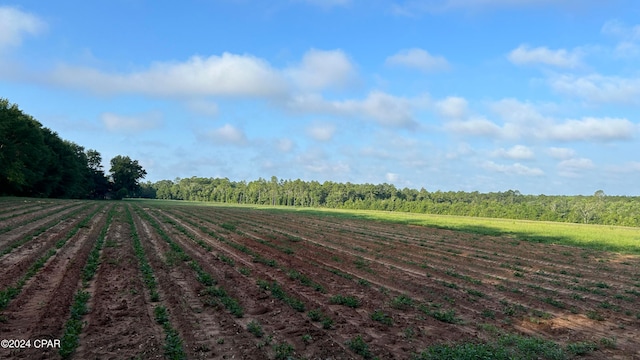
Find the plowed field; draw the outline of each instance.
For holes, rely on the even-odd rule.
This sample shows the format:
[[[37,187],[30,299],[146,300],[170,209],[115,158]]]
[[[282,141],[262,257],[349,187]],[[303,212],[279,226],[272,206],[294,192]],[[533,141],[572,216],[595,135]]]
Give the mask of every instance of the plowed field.
[[[495,237],[424,227],[284,212],[271,212],[242,208],[172,205],[150,202],[104,202],[13,199],[0,199],[0,339],[32,340],[29,347],[0,349],[0,359],[47,359],[51,358],[100,359],[142,358],[238,359],[346,359],[369,358],[392,359],[429,358],[423,351],[437,344],[495,344],[514,352],[528,338],[545,345],[529,349],[531,358],[640,359],[640,257],[563,246],[531,243],[507,237]],[[61,340],[61,347],[33,346],[36,339]],[[81,293],[87,301],[83,311],[71,308]],[[78,332],[70,331],[75,315]],[[556,357],[539,349],[556,350]]]

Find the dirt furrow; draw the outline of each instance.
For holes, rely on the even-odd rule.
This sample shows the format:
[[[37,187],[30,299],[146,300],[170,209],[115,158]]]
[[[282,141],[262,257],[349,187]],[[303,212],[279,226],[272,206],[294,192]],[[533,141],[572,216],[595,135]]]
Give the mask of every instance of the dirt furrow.
[[[344,341],[348,338],[345,334],[353,334],[357,329],[349,325],[347,320],[339,321],[333,330],[325,331],[319,325],[315,325],[310,322],[304,313],[296,312],[285,304],[268,296],[267,292],[259,289],[256,284],[256,279],[265,280],[269,283],[276,281],[282,286],[287,293],[305,301],[309,309],[322,307],[329,312],[334,319],[338,320],[345,315],[329,310],[326,296],[315,292],[311,289],[298,286],[292,283],[280,269],[272,268],[262,264],[252,263],[247,267],[250,271],[251,275],[244,277],[231,266],[220,261],[212,254],[205,254],[203,249],[185,239],[179,233],[174,233],[174,239],[187,249],[192,257],[200,260],[204,268],[209,269],[219,278],[219,283],[226,288],[235,289],[236,296],[240,297],[247,309],[248,319],[235,320],[246,328],[248,323],[255,320],[260,323],[266,333],[274,333],[275,339],[286,338],[293,345],[297,351],[310,355],[317,353],[325,353],[324,348],[332,349],[333,358],[351,358],[344,345]],[[305,342],[301,337],[306,334],[314,339],[313,343]],[[189,226],[175,216],[171,218],[184,226]],[[217,263],[221,265],[215,266],[209,266]],[[171,230],[165,226],[166,232]],[[362,317],[357,313],[358,318]]]
[[[33,221],[31,219],[39,217],[32,214],[25,215],[25,219],[19,222],[15,219],[14,225],[16,227],[7,232],[0,235],[0,252],[9,245],[15,241],[29,234],[34,232],[39,228],[48,223],[54,224],[66,215],[83,206],[82,204],[71,203],[71,205],[63,206],[58,206],[38,212],[38,215],[46,215],[43,217]]]
[[[4,288],[11,285],[26,272],[29,267],[39,258],[45,254],[49,249],[53,248],[55,243],[66,236],[74,227],[92,211],[96,207],[91,207],[79,213],[72,218],[66,219],[51,228],[42,234],[6,255],[0,259],[0,268],[5,269],[0,275],[0,289]]]
[[[124,220],[123,206],[119,206],[115,217],[106,235],[101,257],[101,262],[94,280],[88,290],[91,294],[89,305],[90,312],[85,317],[86,324],[80,338],[80,345],[76,351],[74,358],[79,359],[102,358],[132,358],[159,359],[163,358],[163,349],[164,335],[161,327],[154,321],[152,312],[149,308],[149,297],[143,284],[134,252],[128,224]]]
[[[82,270],[89,254],[105,221],[105,211],[100,211],[91,219],[89,228],[83,228],[67,241],[63,247],[48,261],[37,275],[26,283],[22,291],[3,313],[7,320],[1,327],[0,332],[4,334],[19,334],[22,339],[60,339],[63,332],[63,326],[69,314],[69,309],[75,292],[78,286]],[[14,358],[42,359],[50,358],[55,353],[56,349],[37,349],[33,348],[11,354]]]
[[[253,358],[258,359],[265,358],[263,354],[257,350],[249,335],[219,307],[206,307],[199,298],[202,285],[198,284],[192,271],[178,259],[172,259],[168,245],[155,232],[145,220],[134,214],[134,220],[137,227],[144,247],[158,280],[161,298],[169,310],[173,326],[179,331],[185,343],[185,348],[191,358],[224,358],[239,354],[244,358]]]

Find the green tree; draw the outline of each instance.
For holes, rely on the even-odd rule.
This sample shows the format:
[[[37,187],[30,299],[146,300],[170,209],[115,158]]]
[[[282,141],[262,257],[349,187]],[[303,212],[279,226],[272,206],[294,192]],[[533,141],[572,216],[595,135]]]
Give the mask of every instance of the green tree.
[[[88,197],[92,199],[104,199],[109,190],[109,183],[108,179],[105,175],[102,164],[102,155],[96,150],[90,149],[86,151],[86,155],[89,171],[89,192]]]
[[[114,197],[118,199],[125,197],[138,195],[138,192],[140,188],[139,180],[144,178],[147,174],[145,170],[139,164],[137,160],[133,160],[129,157],[119,155],[110,160],[111,167],[110,170],[112,183],[113,185]]]

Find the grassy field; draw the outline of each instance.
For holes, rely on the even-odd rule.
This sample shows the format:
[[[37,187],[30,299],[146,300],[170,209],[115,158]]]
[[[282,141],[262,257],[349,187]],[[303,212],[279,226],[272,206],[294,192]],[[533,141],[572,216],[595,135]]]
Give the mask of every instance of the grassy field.
[[[504,236],[510,236],[520,240],[544,243],[552,243],[627,254],[640,254],[640,228],[615,226],[535,221],[440,215],[364,210],[354,210],[315,208],[296,208],[280,206],[233,205],[227,204],[166,200],[136,200],[141,202],[148,201],[155,205],[215,206],[252,208],[263,211],[292,212],[322,216],[330,216],[346,219],[353,218],[415,225],[447,229],[485,235]]]

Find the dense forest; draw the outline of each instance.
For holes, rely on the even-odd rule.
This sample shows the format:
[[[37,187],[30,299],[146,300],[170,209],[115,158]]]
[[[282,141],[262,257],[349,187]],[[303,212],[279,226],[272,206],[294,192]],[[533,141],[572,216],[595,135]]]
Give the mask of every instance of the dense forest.
[[[26,114],[15,104],[10,104],[8,100],[0,98],[0,195],[8,195],[33,197],[105,199],[137,195],[139,190],[138,180],[147,174],[136,161],[124,156],[116,156],[111,161],[110,176],[107,176],[102,168],[102,157],[98,151],[90,149],[85,151],[84,147],[69,141],[61,139],[58,134],[47,128],[31,116]]]
[[[392,184],[359,184],[294,180],[279,180],[274,176],[270,180],[260,179],[249,182],[244,181],[236,182],[227,179],[195,177],[142,184],[141,194],[146,197],[162,199],[173,199],[241,204],[250,204],[363,209],[502,218],[538,220],[632,226],[640,226],[639,197],[608,196],[601,190],[597,191],[591,196],[561,196],[525,195],[513,190],[493,193],[428,191],[424,189],[417,190],[408,188],[398,189]]]

